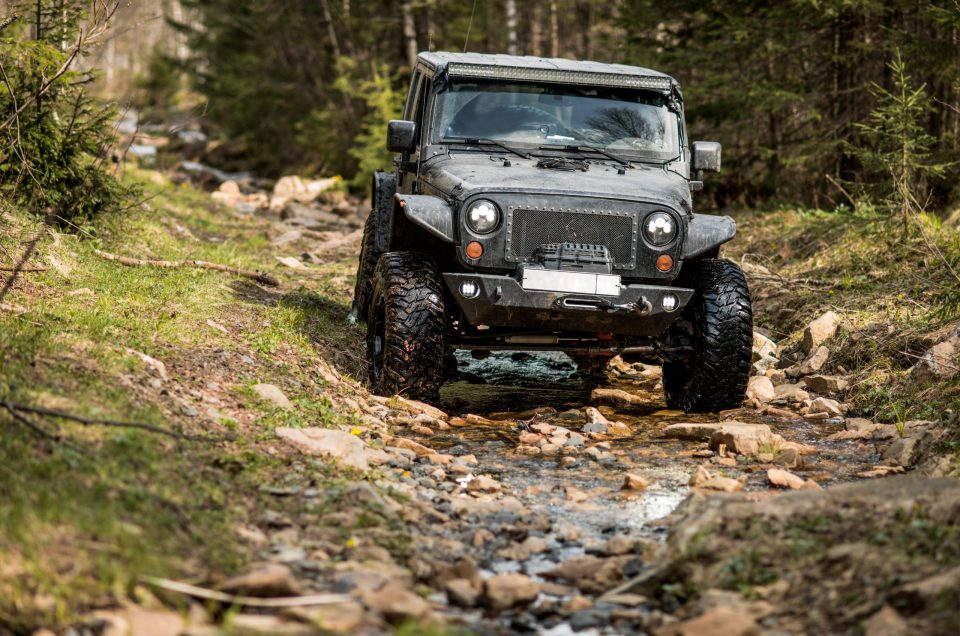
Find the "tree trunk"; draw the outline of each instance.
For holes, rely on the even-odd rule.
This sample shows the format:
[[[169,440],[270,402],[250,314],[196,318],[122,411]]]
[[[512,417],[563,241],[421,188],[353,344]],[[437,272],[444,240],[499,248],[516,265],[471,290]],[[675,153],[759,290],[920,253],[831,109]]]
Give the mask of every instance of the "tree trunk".
[[[535,0],[532,13],[532,17],[530,27],[530,54],[538,57],[542,55],[542,50],[541,46],[542,38],[541,19],[542,21],[542,8],[538,1]]]
[[[511,55],[517,55],[518,51],[517,46],[517,13],[516,0],[506,0],[506,17],[507,39],[507,52]]]
[[[557,0],[550,0],[550,29],[551,57],[558,58],[560,54],[559,37],[559,25]]]
[[[407,66],[412,69],[415,65],[418,52],[418,48],[416,36],[416,31],[413,12],[412,0],[404,0],[402,4],[403,28],[403,33],[406,45]]]

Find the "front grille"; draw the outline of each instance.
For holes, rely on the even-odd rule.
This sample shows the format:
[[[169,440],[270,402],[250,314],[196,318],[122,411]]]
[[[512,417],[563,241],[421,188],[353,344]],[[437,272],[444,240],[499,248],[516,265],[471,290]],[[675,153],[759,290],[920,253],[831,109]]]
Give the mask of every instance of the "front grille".
[[[531,259],[539,246],[546,244],[570,242],[603,245],[609,250],[616,268],[633,268],[635,263],[636,229],[636,214],[628,212],[555,210],[528,208],[518,208],[509,210],[507,220],[507,257],[509,261],[520,262]]]

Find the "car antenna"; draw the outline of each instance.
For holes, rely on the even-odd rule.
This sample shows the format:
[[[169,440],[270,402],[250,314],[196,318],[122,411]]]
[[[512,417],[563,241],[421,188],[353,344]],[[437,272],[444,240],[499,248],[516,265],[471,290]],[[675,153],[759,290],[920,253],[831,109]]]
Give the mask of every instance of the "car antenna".
[[[466,35],[463,49],[463,53],[466,53],[473,22],[477,1],[478,0],[474,0],[472,7],[470,18]]]

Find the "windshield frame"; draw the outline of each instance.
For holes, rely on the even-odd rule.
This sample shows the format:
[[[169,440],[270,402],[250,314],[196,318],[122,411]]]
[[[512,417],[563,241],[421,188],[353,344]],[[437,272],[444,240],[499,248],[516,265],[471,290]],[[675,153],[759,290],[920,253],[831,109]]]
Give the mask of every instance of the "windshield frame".
[[[464,136],[446,138],[442,136],[441,126],[443,95],[456,87],[468,86],[480,91],[486,86],[497,85],[503,87],[515,86],[521,88],[542,89],[544,93],[589,98],[595,96],[583,93],[598,91],[598,99],[604,99],[603,92],[635,95],[643,101],[626,103],[643,103],[665,109],[671,119],[670,124],[674,147],[666,151],[662,151],[616,147],[612,148],[597,144],[593,145],[587,140],[549,142],[547,138],[528,142],[507,137],[493,139],[532,155],[581,155],[585,153],[596,156],[598,161],[611,161],[599,153],[591,150],[591,146],[597,149],[607,150],[629,161],[663,163],[684,162],[685,153],[685,134],[682,107],[676,100],[660,92],[642,89],[560,85],[547,82],[531,82],[527,81],[448,78],[446,82],[437,82],[424,116],[429,115],[429,124],[425,137],[426,143],[439,146],[465,148]],[[582,151],[565,148],[569,145],[582,146]],[[489,150],[494,147],[483,145],[482,150]],[[473,146],[478,150],[482,146]]]

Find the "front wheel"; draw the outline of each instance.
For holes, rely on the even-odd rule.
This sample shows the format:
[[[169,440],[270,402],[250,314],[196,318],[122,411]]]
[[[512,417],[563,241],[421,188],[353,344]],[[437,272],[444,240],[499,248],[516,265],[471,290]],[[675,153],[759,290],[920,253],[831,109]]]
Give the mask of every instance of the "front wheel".
[[[432,259],[423,254],[415,252],[389,252],[380,257],[375,270],[367,323],[367,349],[368,377],[372,390],[379,395],[388,396],[400,393],[415,399],[432,399],[436,397],[444,376],[445,334],[445,319],[442,284],[440,274]]]
[[[750,295],[743,273],[734,262],[717,259],[704,259],[687,265],[693,266],[692,283],[696,292],[685,313],[686,328],[692,335],[693,353],[686,359],[665,362],[663,366],[663,384],[668,407],[681,409],[688,412],[709,412],[738,407],[743,403],[749,378],[752,353],[752,312]]]

